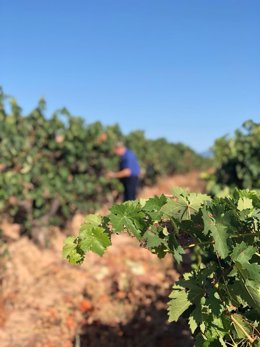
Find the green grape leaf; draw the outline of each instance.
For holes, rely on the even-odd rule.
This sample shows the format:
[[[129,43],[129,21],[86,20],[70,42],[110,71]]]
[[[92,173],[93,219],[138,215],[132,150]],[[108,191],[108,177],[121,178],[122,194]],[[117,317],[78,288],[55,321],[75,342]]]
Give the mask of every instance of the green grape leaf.
[[[172,195],[175,197],[179,197],[181,196],[185,198],[187,197],[189,193],[188,190],[182,187],[175,187],[171,189]]]
[[[145,215],[141,210],[140,205],[135,202],[127,202],[120,205],[115,205],[110,209],[111,213],[110,212],[109,218],[114,228],[115,232],[122,232],[125,228],[135,236],[139,240],[141,240],[141,229],[143,229],[145,225],[144,219]]]
[[[245,287],[251,299],[251,305],[260,315],[260,282],[258,281],[246,280],[245,283]]]
[[[73,236],[68,236],[70,237],[67,237],[64,241],[62,253],[65,258],[69,255],[71,251],[75,249],[77,246],[78,245],[74,242],[77,240],[77,237]]]
[[[176,194],[173,198],[166,203],[161,209],[165,216],[174,218],[180,221],[190,220],[192,215],[199,211],[203,204],[211,198],[206,195],[194,193],[187,194],[186,192],[184,195],[183,191],[175,190]]]
[[[155,231],[159,230],[155,227],[150,230],[147,230],[143,236],[143,239],[146,240],[147,244],[147,247],[150,249],[152,249],[159,246],[163,243],[163,240],[159,237],[157,232]]]
[[[242,281],[238,280],[235,281],[235,282],[229,285],[229,292],[230,296],[233,306],[241,306],[245,307],[249,304],[246,304],[251,301],[250,297],[247,292]]]
[[[148,199],[145,204],[144,206],[144,210],[149,211],[159,211],[162,207],[162,206],[166,204],[167,200],[167,198],[163,195],[159,195],[161,196],[156,196]]]
[[[198,304],[195,309],[190,313],[189,320],[189,326],[191,330],[192,333],[196,332],[195,331],[199,326],[202,322],[202,315],[201,308]]]
[[[210,326],[208,323],[208,327],[205,332],[205,335],[208,341],[214,342],[217,341],[221,342],[221,345],[227,347],[229,346],[225,346],[224,338],[227,333],[226,329],[225,328],[223,320],[221,316],[220,317],[212,315],[211,314]]]
[[[256,247],[252,246],[250,246],[243,241],[241,243],[236,245],[233,250],[231,257],[234,262],[239,262],[241,265],[246,264],[247,264],[254,254],[256,253],[257,249]]]
[[[234,323],[234,327],[237,333],[237,335],[239,339],[243,339],[247,337],[248,336],[244,333],[250,334],[251,332],[251,328],[250,326],[240,314],[233,314],[232,316]]]
[[[205,342],[206,340],[205,336],[202,335],[204,334],[198,333],[200,334],[196,335],[194,345],[194,347],[206,347],[210,345],[207,344],[206,346]]]
[[[64,243],[62,253],[63,257],[68,260],[71,264],[78,264],[82,262],[84,258],[84,255],[78,247],[78,238],[77,238],[73,236],[68,236],[64,241]]]
[[[203,233],[206,235],[210,234],[213,238],[214,242],[214,248],[215,250],[222,259],[226,258],[229,254],[228,237],[229,237],[226,226],[220,223],[217,223],[214,218],[212,214],[208,210],[206,206],[202,209],[203,216],[204,228]]]
[[[83,254],[79,253],[76,249],[72,250],[71,251],[67,257],[66,257],[70,264],[74,265],[82,263],[82,262],[84,259],[84,258]]]
[[[167,200],[169,201],[163,206],[161,210],[166,217],[172,217],[180,221],[183,220],[189,220],[189,203],[186,199],[181,196],[180,197],[176,197],[171,200]]]
[[[199,211],[199,210],[205,202],[211,201],[211,197],[205,194],[195,193],[191,193],[188,195],[188,199],[190,203],[190,209],[194,211],[193,212],[192,214]]]
[[[90,214],[86,216],[84,220],[84,223],[89,225],[96,226],[96,227],[100,226],[100,225],[102,221],[102,217],[98,215],[94,214]]]
[[[238,200],[238,204],[237,207],[239,211],[242,211],[247,209],[251,209],[253,208],[253,204],[251,199],[250,198],[242,197]]]
[[[147,200],[143,208],[146,213],[154,220],[159,220],[161,217],[163,213],[160,211],[162,207],[166,204],[167,200],[167,198],[163,195],[159,196],[156,196]]]
[[[229,254],[228,238],[227,227],[221,224],[217,224],[211,228],[211,233],[214,240],[215,241],[214,246],[215,251],[216,251],[222,259],[226,258]]]
[[[173,252],[173,256],[175,260],[178,264],[180,264],[182,260],[182,255],[185,254],[185,250],[179,245],[175,247],[172,252]]]
[[[170,300],[168,304],[168,308],[169,322],[177,321],[179,318],[192,304],[188,298],[188,294],[185,290],[185,289],[176,285],[173,288],[173,290],[169,296]]]
[[[109,237],[105,231],[102,227],[96,227],[90,224],[82,224],[80,230],[79,239],[80,239],[79,243],[79,247],[81,248],[83,252],[86,252],[91,251],[98,254],[98,255],[102,256],[107,247],[111,244]]]
[[[217,290],[214,288],[212,288],[209,292],[207,297],[205,301],[205,303],[208,307],[213,315],[218,316],[223,312],[224,308],[224,307],[221,300]]]

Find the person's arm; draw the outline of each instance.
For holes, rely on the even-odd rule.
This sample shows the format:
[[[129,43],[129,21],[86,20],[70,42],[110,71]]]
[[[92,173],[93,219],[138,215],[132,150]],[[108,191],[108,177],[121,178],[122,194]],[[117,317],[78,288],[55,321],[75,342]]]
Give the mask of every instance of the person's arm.
[[[117,172],[108,172],[107,175],[108,178],[118,178],[118,179],[127,177],[131,176],[131,170],[128,168],[124,168],[126,169],[123,169]]]

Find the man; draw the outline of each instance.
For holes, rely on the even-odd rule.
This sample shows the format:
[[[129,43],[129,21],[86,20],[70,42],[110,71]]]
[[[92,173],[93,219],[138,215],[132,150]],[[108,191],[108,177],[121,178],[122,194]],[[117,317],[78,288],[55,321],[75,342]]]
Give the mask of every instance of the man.
[[[126,148],[122,142],[118,142],[115,147],[114,152],[120,157],[119,168],[119,172],[108,172],[107,177],[112,178],[118,178],[122,182],[124,189],[124,201],[134,200],[136,199],[138,183],[138,178],[140,174],[140,168],[137,159],[135,155],[130,149]]]

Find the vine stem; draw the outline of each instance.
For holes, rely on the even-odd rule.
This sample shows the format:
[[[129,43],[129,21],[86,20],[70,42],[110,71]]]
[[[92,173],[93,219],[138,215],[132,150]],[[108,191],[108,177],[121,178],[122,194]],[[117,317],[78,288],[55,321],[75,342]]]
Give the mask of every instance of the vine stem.
[[[230,344],[232,347],[238,347],[238,346],[232,337],[232,336],[230,333],[229,336],[233,344],[232,345]]]
[[[232,316],[230,316],[233,323],[239,327],[239,328],[245,335],[251,344],[253,344],[255,340],[255,339],[250,336],[239,322],[231,315]]]
[[[170,222],[176,234],[179,232],[178,226],[177,225],[173,219],[171,218],[170,217]]]
[[[202,242],[191,244],[185,247],[188,248],[192,248],[196,246],[206,245],[213,244],[214,244],[214,241],[210,241],[206,242]]]

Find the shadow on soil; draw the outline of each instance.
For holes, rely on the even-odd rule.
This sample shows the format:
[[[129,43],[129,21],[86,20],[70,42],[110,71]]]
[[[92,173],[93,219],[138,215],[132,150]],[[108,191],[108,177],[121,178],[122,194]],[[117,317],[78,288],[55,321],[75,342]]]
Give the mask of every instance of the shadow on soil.
[[[160,285],[148,284],[139,287],[138,291],[139,295],[130,301],[124,303],[136,305],[137,308],[134,314],[126,324],[105,324],[99,321],[95,321],[90,324],[81,325],[81,333],[74,342],[74,347],[194,347],[194,342],[190,330],[184,319],[180,318],[178,322],[169,324],[167,321],[168,317],[166,309],[168,300],[169,291],[162,291]],[[173,267],[181,274],[191,271],[191,253],[188,253],[183,256],[183,261],[181,265],[173,264]],[[115,294],[117,289],[115,287],[115,292],[110,294],[112,298]],[[148,305],[147,301],[148,297],[152,298]],[[170,281],[166,276],[164,281]],[[86,316],[86,321],[91,316]]]
[[[147,346],[152,347],[193,347],[193,340],[190,334],[190,332],[183,320],[177,323],[169,324],[167,322],[167,314],[164,308],[160,309],[153,304],[147,306],[139,306],[139,307],[134,316],[127,324],[119,324],[115,326],[105,325],[99,322],[93,322],[90,326],[89,324],[82,327],[81,333],[74,342],[74,346],[79,347],[143,347]]]

